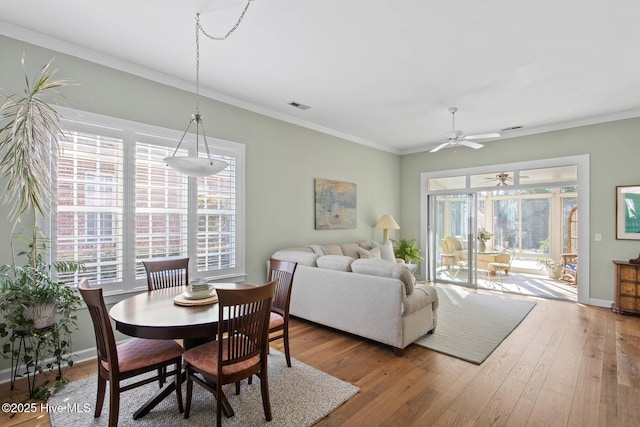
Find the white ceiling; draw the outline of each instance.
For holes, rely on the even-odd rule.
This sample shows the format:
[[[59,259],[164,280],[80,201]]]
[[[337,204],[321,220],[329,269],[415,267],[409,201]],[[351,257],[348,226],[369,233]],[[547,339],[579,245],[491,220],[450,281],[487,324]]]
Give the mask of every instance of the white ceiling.
[[[451,130],[450,106],[457,106],[456,127],[468,134],[487,133],[514,126],[525,126],[521,131],[501,132],[506,137],[640,115],[640,3],[636,0],[468,0],[446,1],[404,0],[254,0],[238,30],[225,41],[214,41],[200,35],[200,94],[397,154],[421,151],[435,147]],[[189,90],[195,90],[195,13],[201,12],[201,24],[209,34],[223,35],[233,26],[245,4],[245,0],[1,0],[0,5],[0,34],[38,44]],[[287,105],[293,100],[312,107],[304,112]]]

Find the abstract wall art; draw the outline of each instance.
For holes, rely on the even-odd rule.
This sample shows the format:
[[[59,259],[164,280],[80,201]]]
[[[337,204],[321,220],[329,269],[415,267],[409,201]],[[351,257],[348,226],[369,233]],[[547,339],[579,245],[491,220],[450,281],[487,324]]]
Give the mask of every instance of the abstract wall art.
[[[334,229],[351,229],[356,228],[357,208],[357,188],[356,184],[352,183],[323,179],[315,179],[315,229],[319,230]]]

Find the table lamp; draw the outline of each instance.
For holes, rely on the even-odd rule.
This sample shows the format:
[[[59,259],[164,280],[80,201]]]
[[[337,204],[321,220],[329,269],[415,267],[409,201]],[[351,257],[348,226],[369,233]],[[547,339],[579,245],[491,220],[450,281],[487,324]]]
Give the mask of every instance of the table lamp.
[[[383,243],[386,243],[389,239],[389,229],[400,229],[400,227],[394,219],[390,214],[384,214],[374,226],[375,229],[383,229]]]

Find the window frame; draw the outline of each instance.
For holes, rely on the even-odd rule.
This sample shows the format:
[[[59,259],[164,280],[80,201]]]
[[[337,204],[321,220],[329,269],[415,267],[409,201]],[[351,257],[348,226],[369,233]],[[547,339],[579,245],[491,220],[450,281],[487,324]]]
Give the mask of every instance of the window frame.
[[[138,142],[171,147],[177,145],[184,132],[87,112],[81,112],[63,107],[59,109],[62,117],[61,129],[118,137],[123,139],[122,153],[123,183],[123,263],[122,280],[103,285],[108,302],[114,302],[129,294],[147,289],[146,279],[136,278],[135,243],[136,214],[135,195],[136,148]],[[235,267],[226,270],[222,273],[215,274],[216,270],[197,271],[197,227],[198,209],[197,196],[198,192],[197,183],[198,178],[188,177],[188,226],[187,252],[191,259],[189,275],[193,278],[203,277],[212,281],[241,282],[245,280],[245,177],[246,167],[245,144],[207,136],[207,141],[212,154],[231,156],[235,158],[235,254]],[[52,243],[50,254],[52,260],[57,259],[56,247],[57,235],[57,197],[50,201],[51,214],[41,221],[40,227]],[[196,139],[194,134],[186,133],[181,147],[195,153]],[[57,187],[56,159],[58,154],[53,152],[50,161],[53,189]]]

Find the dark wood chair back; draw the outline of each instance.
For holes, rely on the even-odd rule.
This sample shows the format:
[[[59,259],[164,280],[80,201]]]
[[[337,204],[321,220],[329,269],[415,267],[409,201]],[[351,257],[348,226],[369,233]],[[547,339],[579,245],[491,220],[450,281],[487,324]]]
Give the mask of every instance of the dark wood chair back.
[[[277,284],[271,310],[275,315],[270,316],[272,320],[269,326],[270,342],[282,338],[284,342],[285,355],[288,367],[291,367],[291,361],[289,345],[288,323],[289,321],[289,309],[294,275],[298,263],[274,259],[270,259],[269,266],[268,281],[275,280]]]
[[[78,289],[87,306],[89,312],[93,323],[96,342],[98,365],[99,367],[105,364],[109,367],[108,374],[110,378],[117,378],[119,374],[118,365],[118,358],[115,339],[108,312],[103,297],[103,292],[101,288],[90,288],[87,278],[81,280],[78,285]]]
[[[178,259],[171,259],[155,261],[143,261],[147,276],[148,291],[172,287],[187,285],[189,282],[188,272],[189,258],[182,258]]]
[[[276,282],[272,281],[265,285],[249,289],[218,289],[219,307],[218,338],[219,347],[218,356],[219,365],[218,372],[224,377],[225,366],[239,363],[257,356],[266,355],[268,351],[268,329],[269,315],[275,289]],[[227,377],[223,383],[235,382],[237,380]],[[225,323],[224,317],[229,318]]]
[[[266,420],[270,421],[272,417],[268,388],[267,356],[268,352],[268,325],[271,306],[277,281],[271,281],[265,285],[240,289],[216,289],[219,300],[219,315],[217,340],[189,349],[184,355],[187,374],[187,394],[185,410],[185,418],[189,418],[193,383],[197,383],[217,396],[218,402],[216,408],[217,426],[221,426],[222,406],[221,401],[224,397],[222,385],[236,383],[236,393],[239,393],[239,382],[256,374],[260,379],[263,407]],[[201,374],[204,380],[200,376],[195,374]]]
[[[297,263],[293,262],[271,259],[269,268],[268,281],[276,280],[277,282],[275,293],[272,305],[272,311],[281,314],[285,319],[288,318],[291,292],[294,274],[297,267]]]
[[[165,377],[175,375],[175,388],[179,412],[183,412],[181,388],[182,347],[173,340],[155,340],[133,339],[125,342],[119,347],[116,343],[107,308],[104,301],[102,288],[90,288],[88,280],[84,278],[78,285],[79,291],[86,304],[94,326],[97,350],[98,378],[98,387],[95,412],[94,417],[99,417],[101,413],[105,395],[107,381],[110,387],[109,426],[114,427],[118,426],[120,393],[157,381],[164,382]],[[158,374],[121,386],[121,381],[142,374],[154,371]],[[170,371],[166,370],[171,364],[176,367]],[[123,352],[124,356],[119,357],[119,349]]]

